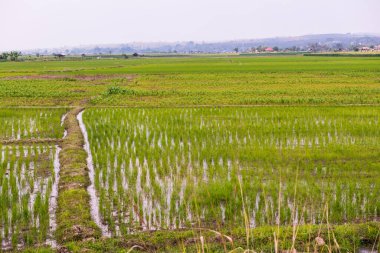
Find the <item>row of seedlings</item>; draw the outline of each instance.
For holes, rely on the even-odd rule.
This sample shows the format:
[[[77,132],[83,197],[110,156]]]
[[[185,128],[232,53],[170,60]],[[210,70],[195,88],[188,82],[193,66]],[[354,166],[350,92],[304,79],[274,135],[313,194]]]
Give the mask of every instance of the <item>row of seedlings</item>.
[[[379,126],[379,108],[282,108],[195,108],[173,109],[93,109],[84,111],[84,119],[88,133],[95,170],[95,186],[99,200],[100,214],[114,235],[121,235],[140,230],[171,229],[203,225],[211,227],[244,225],[243,207],[244,201],[252,227],[263,225],[304,223],[319,223],[323,219],[325,203],[329,206],[330,222],[338,223],[355,220],[371,220],[378,216],[380,189],[379,182],[378,157],[380,131]]]

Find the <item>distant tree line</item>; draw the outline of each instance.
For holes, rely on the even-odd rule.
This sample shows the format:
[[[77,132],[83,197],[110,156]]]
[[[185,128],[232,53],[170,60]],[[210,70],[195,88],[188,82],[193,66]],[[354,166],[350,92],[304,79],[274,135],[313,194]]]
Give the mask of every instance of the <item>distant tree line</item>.
[[[5,52],[1,54],[0,55],[0,60],[5,61],[17,61],[17,59],[21,56],[21,52],[13,51],[9,52]]]

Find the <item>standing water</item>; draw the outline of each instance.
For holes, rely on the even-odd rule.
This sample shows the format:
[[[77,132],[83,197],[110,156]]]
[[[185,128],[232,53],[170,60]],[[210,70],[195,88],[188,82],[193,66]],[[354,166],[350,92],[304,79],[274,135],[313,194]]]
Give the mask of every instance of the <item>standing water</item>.
[[[48,239],[46,240],[46,244],[51,246],[52,248],[56,248],[57,244],[55,239],[53,239],[54,237],[54,233],[56,229],[57,225],[56,220],[56,213],[57,205],[58,191],[59,175],[60,167],[59,154],[61,150],[61,148],[56,145],[56,151],[54,159],[54,182],[52,186],[52,189],[51,194],[49,200],[49,220],[50,228],[48,236]]]
[[[66,116],[67,118],[67,113],[66,113],[62,116],[61,121],[61,126],[63,126]],[[64,132],[63,137],[64,139],[67,135],[67,130],[65,129]]]
[[[99,211],[99,201],[96,195],[96,193],[94,183],[94,171],[93,160],[88,139],[88,134],[86,130],[86,128],[83,122],[83,111],[82,110],[77,116],[80,128],[84,138],[84,148],[88,155],[87,158],[87,164],[89,171],[90,184],[87,189],[88,192],[90,196],[91,215],[94,221],[99,227],[102,231],[102,235],[106,237],[110,237],[110,233],[108,229],[108,226],[102,223]]]

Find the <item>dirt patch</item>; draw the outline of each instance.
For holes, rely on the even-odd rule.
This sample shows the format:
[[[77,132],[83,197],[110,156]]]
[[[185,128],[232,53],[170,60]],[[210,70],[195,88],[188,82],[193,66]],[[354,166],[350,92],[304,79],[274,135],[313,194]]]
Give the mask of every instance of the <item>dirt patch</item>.
[[[131,74],[125,75],[126,74],[122,75],[33,75],[15,76],[3,78],[3,79],[8,80],[49,80],[56,79],[54,80],[73,81],[91,81],[104,80],[118,78],[123,78],[128,80],[129,81],[135,78],[137,76],[135,75],[129,75]]]

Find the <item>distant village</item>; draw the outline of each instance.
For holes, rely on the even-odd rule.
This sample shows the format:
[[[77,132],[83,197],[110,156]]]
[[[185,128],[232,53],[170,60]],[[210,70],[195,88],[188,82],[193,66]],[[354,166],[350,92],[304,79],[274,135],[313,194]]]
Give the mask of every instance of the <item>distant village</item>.
[[[380,52],[380,45],[362,46],[355,46],[347,48],[345,48],[342,46],[332,47],[316,44],[317,45],[312,45],[308,48],[304,48],[294,47],[281,49],[277,47],[259,47],[244,51],[246,53],[262,53],[289,52]],[[239,52],[238,48],[237,48],[233,50],[235,51],[233,52]]]

